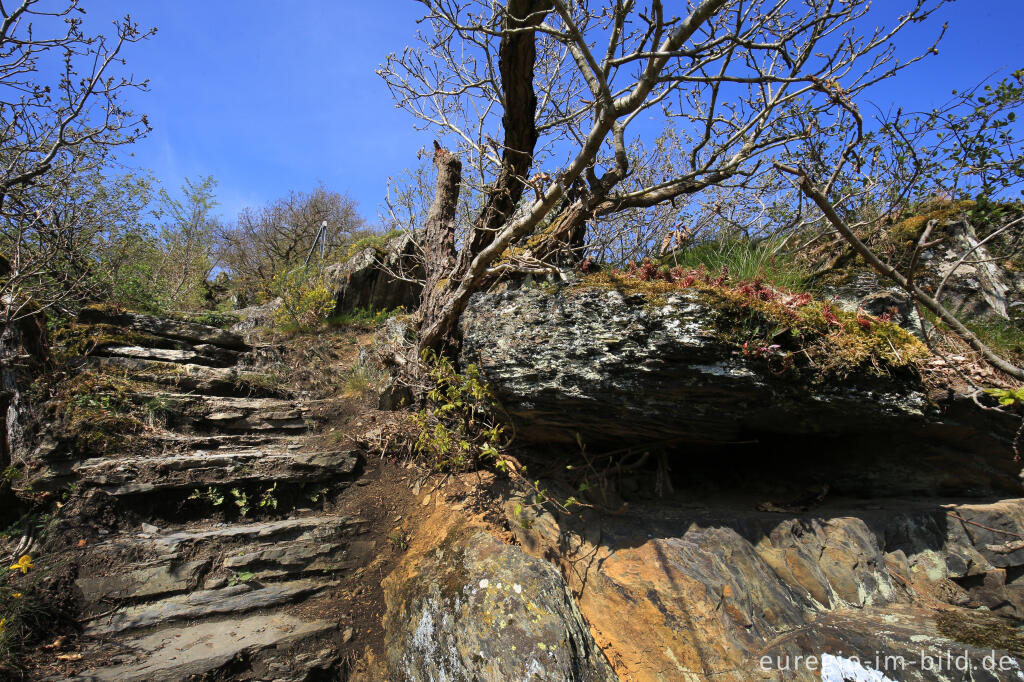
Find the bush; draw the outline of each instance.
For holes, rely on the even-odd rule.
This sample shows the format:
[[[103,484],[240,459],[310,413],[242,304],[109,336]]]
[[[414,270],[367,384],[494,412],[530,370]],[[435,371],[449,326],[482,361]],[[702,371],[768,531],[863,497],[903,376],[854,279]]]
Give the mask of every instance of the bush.
[[[369,308],[356,308],[350,313],[332,317],[327,321],[333,326],[346,326],[377,327],[384,323],[390,318],[397,315],[406,314],[405,307],[399,306],[398,308],[390,309],[373,310]]]
[[[289,331],[299,331],[313,328],[326,319],[334,307],[334,296],[323,274],[309,272],[302,268],[284,271],[275,276],[271,284],[274,294],[282,299],[282,305],[275,313],[274,320],[277,325]]]
[[[428,406],[412,417],[420,432],[413,447],[416,452],[427,457],[431,465],[440,470],[457,471],[473,468],[485,461],[490,461],[501,467],[500,449],[508,444],[503,423],[497,416],[501,413],[501,407],[475,365],[471,364],[461,374],[457,372],[449,359],[424,350],[423,359],[428,368],[434,388],[427,394]]]

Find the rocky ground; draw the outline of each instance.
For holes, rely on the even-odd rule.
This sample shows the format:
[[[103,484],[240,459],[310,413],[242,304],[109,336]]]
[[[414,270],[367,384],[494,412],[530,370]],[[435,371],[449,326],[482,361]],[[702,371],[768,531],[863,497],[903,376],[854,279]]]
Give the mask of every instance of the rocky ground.
[[[29,654],[29,679],[120,680],[695,680],[1024,680],[1024,502],[1011,446],[1020,417],[986,410],[901,360],[922,346],[907,331],[825,309],[823,332],[772,329],[776,347],[744,348],[717,322],[722,295],[614,286],[530,286],[475,297],[462,319],[462,364],[480,368],[516,427],[505,472],[433,473],[408,460],[409,424],[400,412],[379,412],[368,368],[369,333],[326,332],[280,344],[178,321],[87,311],[65,346],[82,359],[49,393],[48,419],[16,485],[24,500],[60,502],[48,537],[11,538],[9,543],[53,569],[73,622],[60,624]],[[776,312],[810,320],[822,302],[785,298]],[[880,338],[883,355],[861,354]],[[763,290],[736,293],[764,300]]]
[[[355,665],[382,640],[382,578],[408,545],[405,529],[420,510],[411,491],[422,486],[423,472],[369,452],[357,436],[374,432],[379,416],[357,396],[316,397],[296,378],[266,372],[268,348],[251,347],[239,336],[215,328],[136,315],[111,318],[88,312],[80,320],[86,330],[114,324],[145,340],[131,346],[107,341],[91,350],[80,371],[104,378],[95,384],[107,389],[116,377],[120,402],[160,407],[142,432],[131,434],[131,454],[116,448],[83,448],[66,429],[52,428],[32,455],[17,488],[23,497],[62,496],[59,524],[26,551],[34,553],[37,568],[59,566],[66,576],[75,627],[58,629],[30,655],[30,679],[118,680],[231,679],[303,680],[336,678],[365,664]],[[361,336],[339,333],[333,345],[335,369],[355,364]],[[76,403],[111,405],[102,390],[74,397]]]

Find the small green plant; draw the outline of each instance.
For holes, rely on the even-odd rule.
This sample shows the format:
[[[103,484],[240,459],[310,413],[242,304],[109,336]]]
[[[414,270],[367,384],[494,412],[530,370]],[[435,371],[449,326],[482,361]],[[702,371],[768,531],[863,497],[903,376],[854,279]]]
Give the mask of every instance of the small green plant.
[[[195,489],[188,499],[191,500],[197,500],[206,502],[215,507],[223,505],[225,501],[225,496],[219,491],[215,487],[211,486],[205,491],[200,491],[199,489]]]
[[[246,492],[238,488],[232,488],[230,492],[233,498],[234,503],[238,508],[241,516],[246,517],[251,508],[249,498]]]
[[[1001,406],[1008,407],[1024,401],[1024,385],[1015,389],[1009,389],[993,388],[985,389],[985,393],[996,398]]]
[[[429,405],[412,417],[420,432],[414,444],[414,451],[425,456],[436,469],[448,471],[464,470],[477,466],[481,461],[500,462],[500,451],[507,443],[504,423],[496,416],[502,414],[502,408],[475,365],[469,364],[462,373],[457,372],[449,359],[427,350],[422,356],[434,386],[427,396]]]
[[[146,417],[147,424],[152,428],[159,422],[163,422],[172,411],[178,402],[168,396],[158,395],[148,400],[143,406]]]
[[[388,536],[388,540],[394,550],[398,551],[404,551],[409,547],[404,535],[398,530],[391,532]]]
[[[276,480],[270,487],[261,493],[258,505],[260,509],[268,510],[272,509],[276,510],[278,506],[278,498],[274,495],[278,485]]]
[[[232,573],[232,575],[228,577],[228,586],[234,586],[247,583],[255,579],[255,574],[252,572],[247,571],[243,572]]]

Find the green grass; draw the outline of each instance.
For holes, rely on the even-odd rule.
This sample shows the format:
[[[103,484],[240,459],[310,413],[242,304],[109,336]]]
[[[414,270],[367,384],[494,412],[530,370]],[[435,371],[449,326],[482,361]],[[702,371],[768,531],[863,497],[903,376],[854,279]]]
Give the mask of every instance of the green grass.
[[[708,272],[716,273],[726,268],[731,281],[740,282],[759,279],[774,286],[794,291],[802,291],[807,288],[809,272],[781,248],[779,239],[752,240],[748,239],[728,239],[702,242],[660,258],[659,264],[688,269],[695,269],[702,265]]]
[[[369,365],[359,362],[353,366],[345,381],[344,387],[346,395],[357,397],[365,397],[375,392],[382,383],[385,377],[382,371]]]
[[[963,321],[964,325],[979,337],[978,338],[992,350],[1003,357],[1018,364],[1024,359],[1024,330],[1013,321],[1003,320],[969,319]]]
[[[366,308],[357,308],[351,313],[332,317],[328,319],[328,324],[335,327],[346,326],[376,327],[382,324],[388,319],[396,315],[403,314],[406,312],[404,306],[389,310],[374,310]]]

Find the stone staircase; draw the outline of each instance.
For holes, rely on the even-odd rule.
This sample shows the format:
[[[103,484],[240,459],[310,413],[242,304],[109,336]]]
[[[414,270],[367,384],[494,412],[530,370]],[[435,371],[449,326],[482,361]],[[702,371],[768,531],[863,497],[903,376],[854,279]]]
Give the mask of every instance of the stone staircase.
[[[330,413],[331,403],[300,398],[250,363],[254,351],[241,337],[217,328],[144,316],[88,310],[78,319],[81,328],[120,329],[134,342],[124,343],[108,334],[80,360],[82,370],[128,382],[127,408],[156,405],[159,418],[146,430],[133,436],[130,450],[84,451],[58,430],[44,439],[20,484],[21,494],[66,493],[67,504],[110,509],[119,520],[112,528],[81,528],[82,540],[64,552],[77,567],[76,587],[80,591],[81,663],[76,674],[48,679],[115,680],[253,679],[284,680],[329,679],[338,664],[338,647],[344,623],[331,613],[331,592],[343,577],[365,565],[375,554],[364,520],[325,511],[324,499],[345,489],[361,472],[362,458],[356,448],[326,445],[314,432]]]

